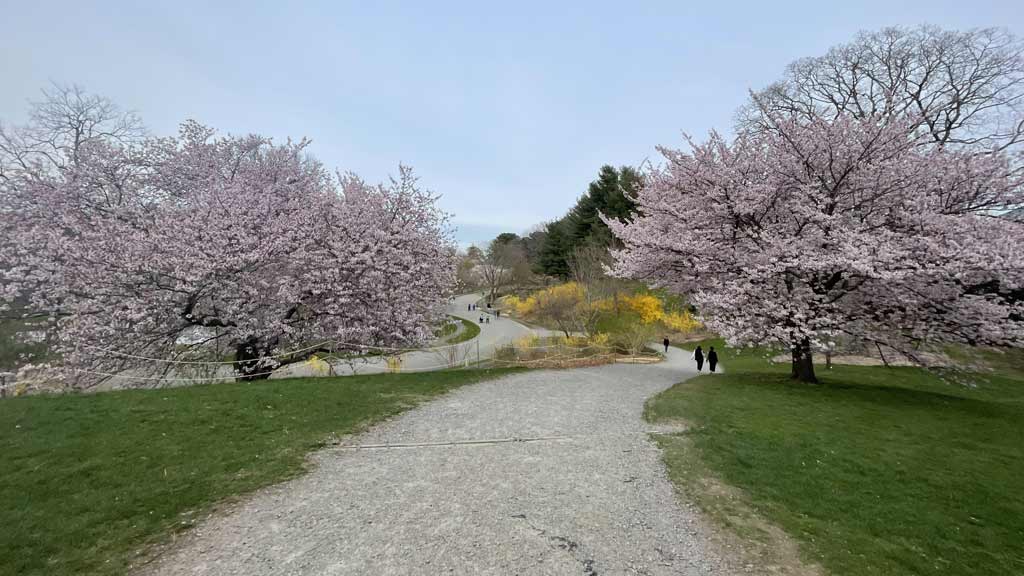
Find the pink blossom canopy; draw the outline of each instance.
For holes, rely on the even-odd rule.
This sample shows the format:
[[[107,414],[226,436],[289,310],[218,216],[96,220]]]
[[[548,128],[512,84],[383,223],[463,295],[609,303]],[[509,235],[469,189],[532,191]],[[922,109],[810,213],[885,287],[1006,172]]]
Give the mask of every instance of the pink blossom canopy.
[[[199,327],[209,341],[252,342],[260,357],[317,342],[411,345],[427,340],[454,283],[454,253],[445,215],[437,209],[434,196],[419,189],[410,169],[402,166],[398,178],[385,185],[371,186],[353,175],[333,176],[305,153],[306,142],[277,145],[262,137],[217,137],[210,129],[188,121],[176,138],[147,139],[138,145],[96,140],[76,151],[75,161],[51,170],[36,162],[8,175],[2,186],[4,229],[11,231],[2,263],[4,300],[27,295],[31,312],[51,316],[58,351],[66,367],[86,373],[146,368],[163,369],[129,357],[190,358],[202,351],[203,345],[182,346],[180,337]]]
[[[616,254],[616,273],[690,295],[706,324],[734,343],[826,343],[840,334],[905,348],[927,342],[965,342],[974,344],[1023,345],[1022,302],[1009,296],[1024,289],[1024,226],[998,215],[1024,204],[1019,160],[1002,154],[944,148],[922,141],[913,120],[877,117],[857,118],[841,116],[832,121],[774,119],[774,129],[748,133],[730,143],[717,134],[686,152],[662,148],[667,164],[650,172],[638,200],[639,214],[632,222],[608,222],[625,247]]]

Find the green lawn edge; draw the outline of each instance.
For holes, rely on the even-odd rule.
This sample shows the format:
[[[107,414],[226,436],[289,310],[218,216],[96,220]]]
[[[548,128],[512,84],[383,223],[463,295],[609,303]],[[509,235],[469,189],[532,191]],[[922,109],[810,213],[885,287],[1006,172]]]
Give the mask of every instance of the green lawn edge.
[[[671,479],[717,521],[747,540],[765,536],[743,518],[748,508],[797,540],[803,560],[821,565],[832,575],[964,574],[975,575],[1024,573],[1024,402],[1023,355],[977,351],[978,358],[996,353],[995,371],[974,375],[974,388],[949,383],[922,369],[839,366],[830,371],[817,367],[821,385],[796,384],[788,376],[788,366],[768,365],[765,350],[728,350],[720,340],[700,343],[719,349],[725,374],[700,376],[681,383],[650,399],[644,413],[649,422],[686,422],[688,432],[658,438]],[[741,494],[740,498],[712,498],[700,484],[705,471]]]
[[[480,327],[474,322],[463,318],[451,316],[461,321],[464,327],[464,330],[452,339],[445,343],[445,345],[456,345],[471,340],[479,335],[481,331]]]

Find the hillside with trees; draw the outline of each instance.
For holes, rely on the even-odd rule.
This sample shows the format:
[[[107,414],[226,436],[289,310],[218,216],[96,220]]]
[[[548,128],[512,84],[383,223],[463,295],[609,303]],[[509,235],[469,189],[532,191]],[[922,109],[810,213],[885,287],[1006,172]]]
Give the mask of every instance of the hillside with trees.
[[[642,177],[636,169],[626,166],[617,169],[607,164],[601,168],[597,179],[589,184],[587,192],[578,199],[576,205],[563,217],[546,225],[545,233],[535,260],[531,263],[535,271],[541,274],[566,279],[571,276],[570,265],[576,251],[589,245],[604,249],[620,245],[603,220],[602,216],[614,219],[629,219],[636,210],[636,198],[642,183]]]

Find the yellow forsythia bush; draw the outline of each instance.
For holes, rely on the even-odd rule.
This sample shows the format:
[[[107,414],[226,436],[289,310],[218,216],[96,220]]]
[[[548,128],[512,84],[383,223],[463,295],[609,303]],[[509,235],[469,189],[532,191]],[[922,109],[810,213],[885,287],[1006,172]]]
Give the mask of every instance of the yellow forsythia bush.
[[[385,359],[385,363],[387,368],[389,372],[393,373],[397,373],[401,371],[402,365],[402,358],[398,355],[393,356],[387,356]]]
[[[515,314],[519,316],[528,316],[536,310],[537,300],[533,295],[526,298],[520,298],[517,296],[513,295],[505,298],[504,302],[508,307],[512,309]]]
[[[668,328],[672,330],[684,333],[688,333],[703,327],[702,323],[697,320],[687,309],[681,312],[672,312],[665,314],[662,320],[663,324]]]
[[[331,371],[331,365],[326,361],[320,358],[316,355],[312,355],[307,361],[307,364],[311,371],[314,375],[323,376],[329,375]]]
[[[584,288],[576,282],[567,282],[567,283],[556,285],[537,292],[529,298],[542,304],[546,302],[558,301],[578,303],[582,301],[584,297]]]
[[[625,305],[638,314],[641,320],[645,324],[651,324],[662,319],[664,315],[663,304],[661,300],[655,296],[650,294],[638,294],[631,296],[627,296],[622,299]]]

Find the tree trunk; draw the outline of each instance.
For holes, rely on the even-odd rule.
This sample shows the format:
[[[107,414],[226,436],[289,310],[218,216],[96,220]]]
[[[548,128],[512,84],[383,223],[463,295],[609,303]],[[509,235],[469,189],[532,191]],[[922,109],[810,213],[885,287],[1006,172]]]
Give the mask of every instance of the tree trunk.
[[[271,347],[256,337],[250,336],[236,345],[235,359],[233,366],[237,374],[237,381],[251,381],[269,379],[274,366],[266,360],[261,363],[259,358],[269,356]]]
[[[881,359],[885,367],[890,367],[884,354],[879,344],[876,341],[876,347],[879,353]]]
[[[805,338],[791,345],[792,359],[792,378],[801,382],[814,383],[818,382],[814,372],[812,357],[811,347],[809,338]]]

